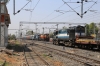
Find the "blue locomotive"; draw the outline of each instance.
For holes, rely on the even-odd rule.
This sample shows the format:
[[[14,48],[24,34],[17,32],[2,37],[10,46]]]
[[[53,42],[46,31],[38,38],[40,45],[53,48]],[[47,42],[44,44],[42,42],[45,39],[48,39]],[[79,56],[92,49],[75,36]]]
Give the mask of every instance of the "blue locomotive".
[[[53,36],[54,34],[53,40],[53,44],[58,44],[58,45],[62,43],[65,44],[68,42],[71,42],[71,44],[74,44],[77,37],[84,37],[85,35],[85,27],[83,26],[78,25],[78,26],[69,27],[68,29],[63,29],[54,31]]]

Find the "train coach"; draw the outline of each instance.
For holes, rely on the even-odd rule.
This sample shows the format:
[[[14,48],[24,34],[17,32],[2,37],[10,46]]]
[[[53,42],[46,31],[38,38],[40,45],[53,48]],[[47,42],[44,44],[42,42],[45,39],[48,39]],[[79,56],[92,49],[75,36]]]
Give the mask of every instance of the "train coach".
[[[99,38],[95,38],[91,36],[86,36],[85,31],[85,26],[81,26],[79,25],[77,26],[71,27],[67,29],[63,29],[56,31],[54,31],[53,44],[57,44],[58,45],[63,44],[71,46],[76,47],[76,46],[82,48],[86,48],[91,49],[95,48],[100,49],[100,40],[97,39]]]
[[[27,36],[23,36],[22,39],[30,40],[34,40],[34,35],[25,35]]]
[[[49,41],[49,34],[40,34],[39,36],[39,40],[44,41]]]

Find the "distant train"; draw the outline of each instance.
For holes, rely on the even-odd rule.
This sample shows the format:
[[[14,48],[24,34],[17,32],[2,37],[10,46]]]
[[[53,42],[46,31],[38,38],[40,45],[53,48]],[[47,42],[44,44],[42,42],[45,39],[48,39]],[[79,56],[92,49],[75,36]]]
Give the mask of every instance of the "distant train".
[[[48,41],[49,41],[49,34],[40,34],[39,36],[39,40]]]
[[[97,39],[99,38],[95,38],[91,36],[86,36],[85,30],[85,26],[81,26],[80,25],[76,26],[70,27],[67,29],[63,29],[54,31],[53,44],[58,44],[56,45],[64,44],[75,47],[76,45],[78,47],[91,49],[95,48],[100,49],[100,40]],[[68,42],[69,42],[69,43],[68,44]]]
[[[35,40],[34,35],[25,35],[27,36],[23,36],[22,39],[30,40],[34,40],[34,38]]]
[[[49,41],[49,34],[34,34],[36,35],[31,35],[23,36],[22,39],[30,40],[34,40],[45,41]]]

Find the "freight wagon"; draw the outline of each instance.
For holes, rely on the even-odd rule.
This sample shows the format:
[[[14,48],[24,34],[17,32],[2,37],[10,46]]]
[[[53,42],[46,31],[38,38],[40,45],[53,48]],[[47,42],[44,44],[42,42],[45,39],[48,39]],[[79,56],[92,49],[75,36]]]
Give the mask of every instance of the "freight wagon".
[[[49,34],[40,34],[39,36],[39,40],[44,41],[49,41]]]
[[[69,45],[74,47],[77,46],[78,47],[91,49],[95,48],[100,49],[100,39],[99,41],[97,37],[96,40],[94,37],[90,36],[86,36],[85,31],[85,26],[81,26],[79,25],[77,26],[71,27],[67,29],[63,29],[56,31],[54,31],[53,44],[57,44],[58,45],[62,44]]]
[[[30,40],[34,40],[34,35],[25,35],[27,36],[23,36],[22,39]]]

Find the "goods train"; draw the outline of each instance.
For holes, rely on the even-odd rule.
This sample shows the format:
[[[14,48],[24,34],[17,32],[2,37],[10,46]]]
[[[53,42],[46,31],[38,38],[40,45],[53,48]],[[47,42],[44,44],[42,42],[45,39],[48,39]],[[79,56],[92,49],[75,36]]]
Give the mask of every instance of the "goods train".
[[[91,49],[95,48],[100,49],[100,40],[97,39],[99,38],[95,38],[92,36],[86,36],[85,30],[85,26],[83,26],[77,25],[79,26],[70,27],[67,29],[63,29],[54,31],[53,36],[54,34],[53,40],[53,44],[57,45],[55,44],[59,45],[62,44],[71,46],[76,47],[77,46],[78,47]]]
[[[49,41],[49,34],[40,34],[39,36],[39,40],[48,41]]]
[[[36,39],[34,37],[34,35],[25,35],[27,36],[23,36],[22,39],[32,40]]]
[[[33,40],[45,41],[49,41],[49,34],[34,34],[36,35],[31,35],[23,36],[22,39]]]

